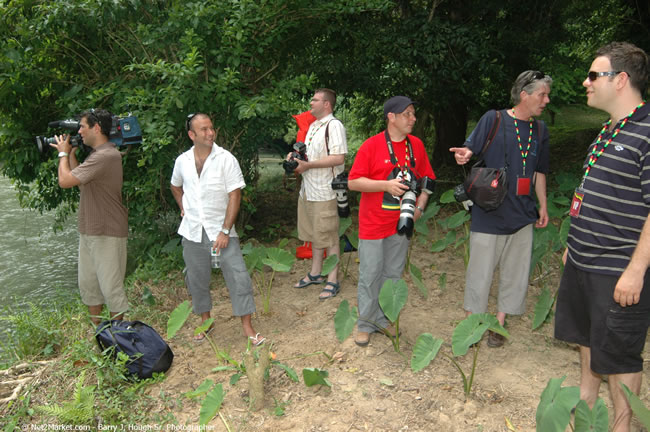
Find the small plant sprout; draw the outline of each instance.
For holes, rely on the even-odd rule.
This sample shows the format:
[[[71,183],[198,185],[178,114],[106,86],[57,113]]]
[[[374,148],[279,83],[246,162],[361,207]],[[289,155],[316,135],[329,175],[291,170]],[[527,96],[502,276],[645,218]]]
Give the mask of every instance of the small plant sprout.
[[[276,272],[289,272],[295,261],[295,257],[285,250],[279,247],[268,248],[260,246],[251,249],[245,257],[246,264],[249,272],[255,280],[262,298],[263,306],[263,314],[268,315],[270,312],[270,302],[273,282]],[[268,280],[265,271],[265,266],[271,267],[272,272]],[[281,245],[286,243],[280,242]]]

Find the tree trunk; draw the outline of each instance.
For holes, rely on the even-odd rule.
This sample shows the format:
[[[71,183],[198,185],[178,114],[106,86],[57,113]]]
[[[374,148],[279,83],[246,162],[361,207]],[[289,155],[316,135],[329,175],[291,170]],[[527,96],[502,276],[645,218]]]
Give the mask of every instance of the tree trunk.
[[[264,384],[263,382],[265,373],[270,364],[269,349],[267,343],[259,352],[259,362],[256,361],[252,350],[249,350],[245,355],[243,360],[249,383],[249,389],[250,407],[252,411],[260,411],[264,406]]]
[[[455,166],[456,164],[453,154],[449,152],[449,148],[462,146],[466,137],[466,133],[468,118],[468,110],[463,99],[451,102],[446,107],[434,109],[433,114],[436,138],[433,152],[431,156],[431,163],[434,169],[444,166]]]

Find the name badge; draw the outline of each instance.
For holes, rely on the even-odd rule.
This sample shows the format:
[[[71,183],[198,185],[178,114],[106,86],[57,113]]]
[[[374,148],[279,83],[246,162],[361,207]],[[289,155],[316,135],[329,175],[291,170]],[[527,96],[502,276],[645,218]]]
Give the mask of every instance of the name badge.
[[[517,177],[516,190],[516,195],[521,196],[526,195],[524,196],[530,195],[530,191],[531,179],[527,177]]]
[[[581,209],[582,201],[583,203],[584,193],[579,191],[581,190],[580,189],[576,189],[574,193],[573,199],[572,199],[570,211],[569,213],[571,217],[578,217]]]

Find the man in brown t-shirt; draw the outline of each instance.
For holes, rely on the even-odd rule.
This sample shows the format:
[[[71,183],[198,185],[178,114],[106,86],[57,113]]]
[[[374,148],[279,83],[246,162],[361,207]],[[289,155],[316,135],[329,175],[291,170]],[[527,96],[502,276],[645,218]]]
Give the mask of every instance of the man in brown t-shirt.
[[[78,279],[82,301],[88,306],[91,319],[95,324],[99,324],[103,305],[107,305],[112,319],[122,319],[124,312],[129,308],[123,285],[126,265],[126,244],[128,233],[127,211],[122,202],[121,190],[123,182],[121,155],[113,143],[108,140],[112,123],[111,113],[103,109],[85,111],[81,116],[79,132],[84,144],[93,148],[82,164],[77,163],[76,152],[71,148],[69,136],[56,136],[56,144],[50,144],[59,151],[58,180],[61,188],[70,188],[76,186],[80,187],[80,199],[78,219],[78,227],[80,235],[79,250]]]

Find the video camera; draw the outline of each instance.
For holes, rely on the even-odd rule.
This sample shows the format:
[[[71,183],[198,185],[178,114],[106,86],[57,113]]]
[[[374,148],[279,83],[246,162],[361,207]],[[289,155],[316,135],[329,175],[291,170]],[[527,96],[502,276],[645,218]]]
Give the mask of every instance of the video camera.
[[[142,131],[140,126],[136,117],[130,115],[122,118],[113,114],[112,119],[112,124],[109,136],[109,141],[113,143],[118,147],[129,145],[136,145],[142,143]],[[48,128],[65,129],[72,131],[78,131],[80,126],[80,122],[78,118],[54,121],[48,123]],[[56,144],[55,137],[36,136],[35,139],[36,144],[41,154],[45,154],[50,148],[50,144]],[[70,137],[70,144],[74,147],[78,147],[82,145],[83,141],[80,135],[77,134]]]
[[[350,208],[349,208],[347,192],[348,177],[348,173],[344,171],[334,178],[331,184],[332,188],[336,194],[338,216],[344,218],[349,217],[350,213]]]

